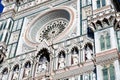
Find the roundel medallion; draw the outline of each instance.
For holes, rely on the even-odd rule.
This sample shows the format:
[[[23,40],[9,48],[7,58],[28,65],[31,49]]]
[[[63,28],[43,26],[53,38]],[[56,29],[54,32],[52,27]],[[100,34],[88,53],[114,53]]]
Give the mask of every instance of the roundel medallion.
[[[26,43],[32,44],[33,45],[37,45],[42,41],[45,39],[46,40],[49,42],[51,39],[55,42],[56,42],[63,38],[69,32],[73,24],[75,14],[73,10],[72,9],[67,7],[62,7],[64,8],[57,8],[44,13],[41,15],[39,15],[32,20],[34,21],[30,22],[30,24],[28,26],[24,35]]]

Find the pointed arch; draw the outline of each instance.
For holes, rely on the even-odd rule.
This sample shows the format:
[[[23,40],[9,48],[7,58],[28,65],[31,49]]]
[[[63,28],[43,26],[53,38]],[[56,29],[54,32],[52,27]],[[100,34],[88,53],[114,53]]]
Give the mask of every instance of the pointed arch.
[[[19,71],[19,67],[20,69],[19,64],[15,64],[17,65],[14,65],[13,70],[14,72]]]
[[[105,22],[108,26],[109,24],[109,20],[106,18],[105,18],[102,20],[104,24]]]
[[[96,30],[97,29],[95,25],[96,24],[92,22],[89,24],[91,24],[93,29]]]
[[[24,65],[25,68],[30,68],[31,66],[31,61],[27,61]]]
[[[73,65],[78,64],[79,60],[79,50],[77,46],[74,46],[71,50],[71,64]]]
[[[103,27],[102,22],[99,20],[97,20],[96,23],[97,26],[98,24],[97,28],[98,27],[100,26],[102,29]]]
[[[58,55],[59,59],[60,58],[63,56],[65,59],[66,55],[64,50],[61,50]]]
[[[47,48],[43,48],[38,52],[37,57],[39,56],[39,61],[41,61],[43,57],[46,57],[49,63],[50,61],[50,54]]]
[[[101,50],[105,50],[105,39],[103,35],[101,35],[99,41],[100,39],[100,44]]]
[[[58,54],[58,69],[60,69],[64,68],[66,63],[65,62],[66,55],[64,50],[61,50]]]
[[[111,43],[110,45],[111,41],[110,39],[110,35],[111,34],[107,33],[105,39],[106,37],[106,45],[107,49],[111,48]]]
[[[78,54],[79,52],[79,50],[77,46],[75,46],[71,49],[72,55],[74,51]]]
[[[87,50],[87,47],[89,47],[92,51],[93,49],[92,43],[88,42],[84,45],[85,50]]]

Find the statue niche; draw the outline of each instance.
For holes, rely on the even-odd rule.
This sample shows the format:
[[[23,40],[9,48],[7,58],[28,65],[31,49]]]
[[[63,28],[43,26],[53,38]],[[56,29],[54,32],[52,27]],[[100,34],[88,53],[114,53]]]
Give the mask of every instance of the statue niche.
[[[65,52],[63,51],[61,51],[58,56],[58,69],[61,69],[65,67]]]
[[[15,67],[13,69],[13,75],[12,80],[17,80],[18,79],[19,71],[19,65],[15,65]]]
[[[93,48],[91,43],[87,43],[85,46],[85,60],[92,60],[93,58]]]
[[[24,68],[24,73],[23,77],[29,77],[31,69],[31,62],[29,61],[25,63],[24,67],[25,69]]]
[[[74,47],[73,49],[72,47],[71,54],[72,52],[71,57],[71,63],[72,65],[77,64],[78,64],[79,60],[78,61],[79,51],[77,47]]]
[[[49,54],[50,56],[50,54],[46,48],[42,48],[44,49],[40,50],[37,56],[39,57],[38,66],[38,72],[41,72],[48,71],[48,70],[50,59]]]
[[[8,68],[5,68],[2,72],[2,79],[0,80],[7,80],[8,74]]]

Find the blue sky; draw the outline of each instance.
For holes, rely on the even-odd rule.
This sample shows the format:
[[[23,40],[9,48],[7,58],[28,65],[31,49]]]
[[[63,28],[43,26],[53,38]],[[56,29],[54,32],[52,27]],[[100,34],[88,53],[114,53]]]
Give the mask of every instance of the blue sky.
[[[1,0],[0,1],[0,13],[1,13],[3,9],[3,5],[1,4]]]

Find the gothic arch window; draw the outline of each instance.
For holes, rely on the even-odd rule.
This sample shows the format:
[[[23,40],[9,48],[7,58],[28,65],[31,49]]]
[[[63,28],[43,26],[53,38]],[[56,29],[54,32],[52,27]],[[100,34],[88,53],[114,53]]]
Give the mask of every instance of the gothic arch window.
[[[113,65],[111,63],[109,69],[110,74],[110,78],[111,80],[115,80],[115,70]]]
[[[88,42],[89,43],[86,43],[84,47],[85,51],[85,61],[88,60],[94,59],[93,58],[93,48],[92,44]]]
[[[65,67],[65,57],[66,59],[65,50],[64,52],[63,50],[59,52],[58,57],[58,69],[61,69]]]
[[[17,80],[19,75],[19,66],[20,65],[16,64],[13,69],[13,73],[12,80]]]
[[[111,46],[110,41],[110,36],[108,32],[106,35],[106,42],[107,48],[108,50]]]
[[[28,77],[30,75],[31,67],[31,62],[29,61],[27,61],[24,66],[25,70],[24,68],[24,73],[23,77]]]
[[[105,6],[106,4],[106,0],[97,0],[96,2],[97,8],[100,8]]]
[[[73,47],[71,51],[71,64],[78,64],[79,60],[79,51],[78,47]]]
[[[110,35],[108,32],[105,32],[104,34],[100,36],[100,46],[101,50],[110,49],[111,48],[111,44]]]
[[[115,65],[111,64],[107,66],[103,66],[105,67],[102,69],[103,76],[103,80],[109,80],[107,79],[111,80],[115,80],[115,71],[114,66]]]
[[[103,35],[102,36],[101,34],[100,39],[101,50],[105,50],[105,39]]]
[[[108,70],[105,66],[102,70],[103,74],[103,80],[108,80]]]
[[[50,54],[48,50],[49,49],[44,48],[40,50],[37,56],[39,60],[38,63],[39,61],[38,66],[37,70],[38,69],[37,71],[40,72],[48,71],[50,59]]]
[[[8,68],[7,67],[3,69],[2,74],[2,80],[7,80],[8,76]]]

